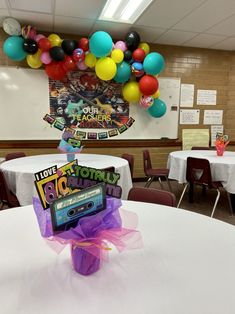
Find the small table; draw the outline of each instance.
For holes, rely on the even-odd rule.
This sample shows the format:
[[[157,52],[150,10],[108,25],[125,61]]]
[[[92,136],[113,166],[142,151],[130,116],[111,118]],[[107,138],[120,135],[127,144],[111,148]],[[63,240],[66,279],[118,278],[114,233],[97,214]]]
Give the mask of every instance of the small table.
[[[99,313],[128,314],[152,314],[156,313],[173,314],[197,314],[202,313],[225,314],[234,314],[235,304],[234,292],[235,282],[235,227],[221,221],[187,211],[160,205],[135,202],[123,201],[123,208],[137,213],[139,220],[138,228],[142,235],[145,246],[141,249],[126,251],[120,254],[114,249],[110,251],[110,257],[108,263],[104,262],[100,270],[92,275],[84,277],[76,273],[72,268],[69,246],[58,255],[51,249],[41,237],[35,215],[32,206],[9,209],[0,212],[0,245],[1,249],[0,264],[0,289],[1,313],[8,314],[61,314],[72,313],[95,314]]]
[[[180,183],[186,183],[186,171],[187,157],[191,157],[202,158],[207,159],[210,163],[212,179],[214,181],[220,181],[225,189],[230,195],[231,200],[230,205],[232,208],[233,212],[235,212],[235,152],[225,151],[223,156],[217,156],[216,150],[186,150],[182,151],[176,151],[169,154],[167,166],[169,170],[169,178],[176,180]],[[191,187],[189,195],[189,201],[192,202],[193,198],[192,187]]]
[[[37,193],[33,183],[35,179],[33,174],[57,164],[58,168],[67,163],[67,159],[66,154],[51,154],[49,155],[44,155],[30,156],[14,159],[4,162],[0,166],[0,168],[3,172],[10,189],[17,197],[21,205],[28,205],[32,204],[32,197],[37,195]],[[113,166],[116,172],[120,174],[120,178],[118,183],[122,188],[122,198],[127,200],[128,193],[132,185],[132,181],[128,162],[125,159],[113,156],[93,154],[85,154],[81,153],[76,155],[79,165],[101,169]]]
[[[224,156],[217,156],[216,151],[210,150],[186,150],[180,151],[171,152],[168,157],[168,161],[167,166],[169,170],[169,178],[176,180],[180,183],[186,183],[186,170],[187,158],[190,157],[202,158],[206,159],[210,162],[212,178],[213,181],[220,181],[227,192],[235,194],[235,152],[225,151]]]

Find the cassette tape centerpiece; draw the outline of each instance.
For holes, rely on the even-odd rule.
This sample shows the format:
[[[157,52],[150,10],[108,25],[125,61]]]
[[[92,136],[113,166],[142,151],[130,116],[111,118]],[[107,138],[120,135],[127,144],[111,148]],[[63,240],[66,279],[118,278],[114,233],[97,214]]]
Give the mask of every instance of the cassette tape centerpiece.
[[[105,187],[104,183],[101,183],[94,186],[88,188],[69,195],[61,198],[56,199],[50,206],[53,231],[56,232],[60,232],[68,230],[73,227],[75,228],[80,218],[87,216],[93,215],[105,209],[106,208]]]

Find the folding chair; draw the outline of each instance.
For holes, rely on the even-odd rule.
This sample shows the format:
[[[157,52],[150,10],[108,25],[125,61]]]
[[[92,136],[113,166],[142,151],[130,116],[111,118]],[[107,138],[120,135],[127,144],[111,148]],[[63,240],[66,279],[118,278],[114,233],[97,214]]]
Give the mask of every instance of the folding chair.
[[[138,187],[134,187],[130,189],[128,196],[128,200],[137,201],[142,202],[159,204],[169,206],[176,207],[176,198],[174,194],[170,192],[156,189],[154,188]]]
[[[172,189],[170,183],[168,179],[169,169],[163,168],[156,169],[152,168],[152,165],[150,155],[148,150],[144,150],[143,153],[144,171],[145,174],[148,178],[147,183],[146,181],[145,187],[149,187],[155,178],[157,178],[162,189],[163,189],[162,183],[161,180],[163,178],[166,180],[170,191],[172,191]]]

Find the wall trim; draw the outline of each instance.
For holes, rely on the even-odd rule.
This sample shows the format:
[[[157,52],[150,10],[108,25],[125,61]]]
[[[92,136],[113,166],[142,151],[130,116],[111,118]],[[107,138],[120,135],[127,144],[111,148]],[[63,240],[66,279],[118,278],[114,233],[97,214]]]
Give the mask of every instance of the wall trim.
[[[98,140],[96,141],[88,140],[81,141],[86,148],[104,148],[133,147],[169,147],[182,146],[182,142],[174,140]],[[59,144],[59,140],[9,140],[9,141],[5,140],[0,142],[0,149],[28,148],[57,148],[58,144]]]
[[[131,147],[182,147],[182,142],[177,140],[170,140],[165,140],[99,140],[95,141],[89,140],[85,140],[82,142],[85,148],[108,148]],[[59,144],[59,140],[9,140],[0,141],[0,149],[11,149],[26,148],[30,149],[37,148],[57,148],[58,144]],[[229,146],[235,145],[235,141],[230,141]]]

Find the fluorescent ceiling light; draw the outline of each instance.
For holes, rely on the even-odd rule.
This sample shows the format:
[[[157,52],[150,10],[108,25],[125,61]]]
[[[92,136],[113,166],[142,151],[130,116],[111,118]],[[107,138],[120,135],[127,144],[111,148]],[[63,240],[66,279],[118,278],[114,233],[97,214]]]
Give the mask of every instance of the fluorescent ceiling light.
[[[137,19],[140,16],[153,0],[108,0],[99,17],[99,20],[102,20],[125,23],[134,23]]]

